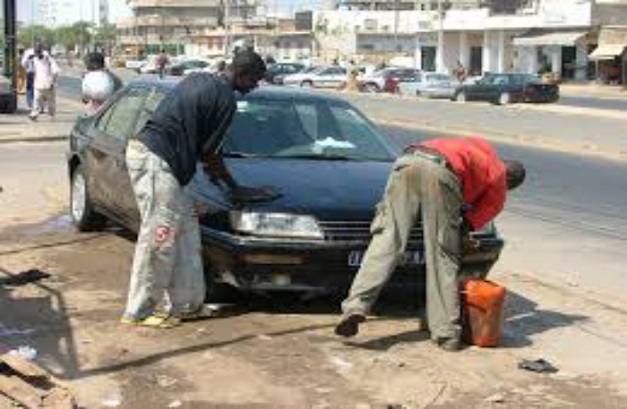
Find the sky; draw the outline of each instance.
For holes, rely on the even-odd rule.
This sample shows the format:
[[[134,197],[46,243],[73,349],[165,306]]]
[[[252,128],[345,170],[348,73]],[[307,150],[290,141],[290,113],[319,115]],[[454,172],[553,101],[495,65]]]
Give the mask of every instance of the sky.
[[[324,4],[325,0],[265,0],[269,10],[290,13],[305,8],[317,8]],[[126,0],[109,0],[110,21],[113,22],[122,17],[132,16],[130,8],[126,4]],[[30,23],[32,16],[32,10],[38,0],[18,0],[18,20]],[[78,6],[81,1],[90,1],[88,0],[73,0]]]

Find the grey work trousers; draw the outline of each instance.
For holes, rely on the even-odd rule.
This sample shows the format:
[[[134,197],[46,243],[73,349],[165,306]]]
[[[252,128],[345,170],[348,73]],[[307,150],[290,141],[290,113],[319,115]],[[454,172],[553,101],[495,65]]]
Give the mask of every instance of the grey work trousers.
[[[159,303],[166,297],[170,314],[176,315],[196,310],[203,305],[205,294],[205,285],[201,253],[201,245],[199,227],[192,203],[186,188],[181,186],[173,174],[168,164],[138,141],[132,139],[125,154],[129,173],[139,209],[141,221],[132,268],[125,318],[133,320],[142,319],[152,314]]]
[[[432,339],[457,338],[461,335],[458,280],[461,258],[461,211],[463,200],[459,180],[443,163],[437,163],[436,158],[421,152],[404,154],[397,160],[389,177],[383,200],[377,206],[377,213],[371,225],[372,238],[360,268],[354,279],[348,298],[341,304],[345,316],[352,313],[367,314],[394,271],[405,250],[412,229],[421,210],[423,222],[426,267],[427,317]]]

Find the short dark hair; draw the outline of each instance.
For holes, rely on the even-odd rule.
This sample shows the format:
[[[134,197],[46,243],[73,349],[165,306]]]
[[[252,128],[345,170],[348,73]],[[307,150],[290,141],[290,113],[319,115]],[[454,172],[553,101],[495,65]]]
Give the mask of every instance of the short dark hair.
[[[86,69],[89,71],[99,70],[105,68],[105,59],[103,54],[99,52],[92,52],[87,55],[85,63]]]
[[[251,75],[261,80],[266,72],[267,68],[261,56],[252,50],[243,50],[234,55],[231,65],[231,70],[233,74],[238,76],[243,75]]]
[[[521,185],[524,181],[526,177],[526,170],[524,166],[521,162],[513,160],[506,160],[504,161],[506,169],[507,186],[509,190],[515,189]]]

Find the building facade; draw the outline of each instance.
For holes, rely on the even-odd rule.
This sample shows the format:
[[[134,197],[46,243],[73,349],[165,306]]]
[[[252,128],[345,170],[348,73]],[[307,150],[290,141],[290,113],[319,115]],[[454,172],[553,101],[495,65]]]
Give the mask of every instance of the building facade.
[[[109,21],[108,0],[82,0],[78,2],[71,0],[37,0],[34,4],[35,8],[34,13],[36,17],[37,23],[50,28],[55,28],[61,26],[71,25],[77,22],[82,21],[90,22],[96,25],[103,25]]]

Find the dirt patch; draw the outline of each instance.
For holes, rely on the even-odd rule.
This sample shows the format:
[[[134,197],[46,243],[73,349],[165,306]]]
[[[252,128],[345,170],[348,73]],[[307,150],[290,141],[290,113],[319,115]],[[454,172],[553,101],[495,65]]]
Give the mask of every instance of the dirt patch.
[[[306,303],[279,297],[274,302],[250,301],[227,316],[193,323],[168,331],[132,328],[118,322],[124,303],[134,243],[113,231],[103,235],[79,235],[69,231],[40,233],[33,237],[21,229],[0,244],[1,267],[6,276],[35,267],[52,275],[49,279],[17,288],[0,288],[0,329],[14,331],[3,339],[6,349],[28,344],[38,350],[38,362],[77,389],[79,402],[90,409],[116,404],[120,408],[162,407],[205,408],[447,408],[505,408],[618,407],[627,371],[623,358],[626,350],[619,333],[627,326],[625,315],[528,278],[502,272],[494,277],[510,288],[504,346],[497,349],[470,348],[456,354],[442,352],[431,344],[426,333],[419,331],[419,311],[411,299],[392,300],[379,306],[380,316],[367,322],[359,336],[349,341],[338,340],[332,333],[338,310],[337,299],[325,298]],[[521,358],[533,359],[543,357],[561,369],[556,375],[540,375],[519,370],[516,365]]]

